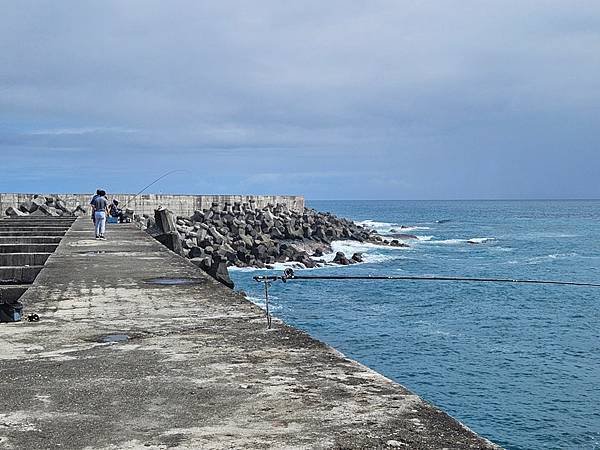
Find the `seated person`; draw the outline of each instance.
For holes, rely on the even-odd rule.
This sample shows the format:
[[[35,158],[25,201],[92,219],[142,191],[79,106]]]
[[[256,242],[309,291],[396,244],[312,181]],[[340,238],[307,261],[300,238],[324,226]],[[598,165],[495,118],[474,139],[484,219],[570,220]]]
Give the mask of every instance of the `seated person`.
[[[109,205],[109,210],[110,216],[118,218],[118,223],[123,223],[124,221],[124,214],[122,209],[118,207],[119,203],[118,200],[114,199],[113,200],[110,206]]]

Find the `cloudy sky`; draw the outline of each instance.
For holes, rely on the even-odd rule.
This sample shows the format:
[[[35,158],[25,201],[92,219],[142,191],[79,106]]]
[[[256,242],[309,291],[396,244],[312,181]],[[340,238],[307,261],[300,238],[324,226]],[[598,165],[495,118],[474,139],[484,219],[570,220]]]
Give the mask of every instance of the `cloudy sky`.
[[[103,185],[110,192],[135,192],[168,170],[180,170],[154,185],[154,192],[205,193],[298,193],[314,199],[600,198],[600,3],[596,1],[449,0],[331,1],[81,1],[0,1],[0,191],[92,191]]]

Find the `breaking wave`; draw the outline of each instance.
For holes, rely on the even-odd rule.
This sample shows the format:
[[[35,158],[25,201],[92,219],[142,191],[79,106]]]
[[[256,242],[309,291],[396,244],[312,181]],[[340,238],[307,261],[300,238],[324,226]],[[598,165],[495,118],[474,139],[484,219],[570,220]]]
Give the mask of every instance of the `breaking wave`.
[[[403,232],[421,230],[427,230],[431,227],[423,226],[406,226],[401,224],[388,222],[383,222],[371,220],[365,220],[363,221],[356,222],[356,224],[375,231],[378,233],[383,235],[396,232]]]
[[[370,243],[361,243],[356,241],[344,240],[342,241],[334,241],[331,245],[332,249],[331,253],[324,254],[323,259],[326,261],[330,262],[334,259],[336,252],[342,252],[349,258],[355,253],[362,253],[363,263],[379,263],[396,259],[400,259],[402,256],[397,252],[407,249],[404,247],[392,247]]]
[[[450,245],[471,244],[481,244],[496,240],[492,237],[474,237],[472,238],[453,239],[437,240],[429,240],[428,242],[432,244]]]
[[[507,261],[506,264],[513,265],[515,264],[532,265],[542,264],[565,259],[574,258],[579,256],[579,254],[574,252],[570,253],[560,253],[544,255],[537,256],[519,260],[517,259]]]

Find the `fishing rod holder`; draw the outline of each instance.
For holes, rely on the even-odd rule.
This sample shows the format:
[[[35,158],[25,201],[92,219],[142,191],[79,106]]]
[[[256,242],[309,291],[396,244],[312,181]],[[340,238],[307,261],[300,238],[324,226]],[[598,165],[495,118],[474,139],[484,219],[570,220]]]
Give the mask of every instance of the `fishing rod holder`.
[[[283,281],[284,283],[294,278],[294,274],[293,269],[289,268],[285,270],[283,275],[279,276],[254,276],[253,279],[257,282],[263,282],[264,284],[265,304],[265,308],[267,324],[267,329],[271,329],[272,321],[272,317],[270,313],[269,302],[269,287],[271,286],[271,282],[276,281]]]
[[[283,281],[284,283],[295,278],[294,270],[288,267],[281,276],[272,275],[266,276],[254,276],[253,279],[258,282],[277,281]]]

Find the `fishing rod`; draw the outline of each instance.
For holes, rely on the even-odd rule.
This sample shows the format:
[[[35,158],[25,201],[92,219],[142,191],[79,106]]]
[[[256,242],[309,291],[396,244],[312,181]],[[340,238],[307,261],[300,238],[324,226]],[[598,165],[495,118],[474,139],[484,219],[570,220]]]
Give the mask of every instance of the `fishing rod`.
[[[159,177],[146,186],[132,197],[133,198],[128,199],[128,200],[124,207],[125,208],[136,198],[146,190],[167,176],[177,172],[185,172],[185,170],[179,169],[175,169],[177,170],[172,170],[167,172],[163,174]]]
[[[285,270],[283,275],[253,276],[254,281],[265,283],[265,302],[267,318],[267,327],[271,329],[271,319],[269,311],[269,305],[268,288],[273,281],[280,281],[285,282],[293,280],[305,281],[316,280],[332,281],[349,280],[380,281],[441,281],[474,282],[478,283],[482,282],[528,284],[555,285],[591,287],[600,287],[600,284],[596,283],[569,281],[501,278],[475,277],[430,276],[384,276],[362,275],[364,276],[337,275],[297,276],[291,268]]]

